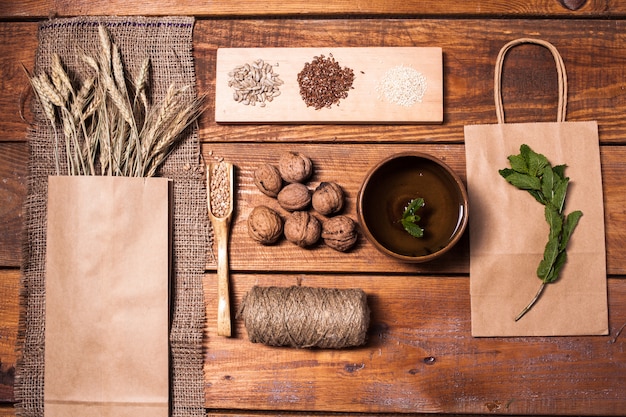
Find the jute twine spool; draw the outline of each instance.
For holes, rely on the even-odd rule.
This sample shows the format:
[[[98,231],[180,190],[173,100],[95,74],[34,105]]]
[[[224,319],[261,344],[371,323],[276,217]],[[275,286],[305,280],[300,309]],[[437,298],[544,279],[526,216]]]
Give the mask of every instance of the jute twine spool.
[[[288,287],[263,287],[255,286],[246,295],[237,316],[243,319],[251,342],[266,344],[272,346],[288,346],[300,348],[316,347],[323,348],[341,348],[359,346],[365,343],[370,317],[366,294],[361,289],[335,289],[294,286]]]

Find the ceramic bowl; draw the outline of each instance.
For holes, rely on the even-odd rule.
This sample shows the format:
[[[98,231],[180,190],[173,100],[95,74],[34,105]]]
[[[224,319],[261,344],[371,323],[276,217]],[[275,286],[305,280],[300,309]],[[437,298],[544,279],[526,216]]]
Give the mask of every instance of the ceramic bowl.
[[[439,257],[451,249],[459,240],[465,231],[468,221],[468,200],[466,188],[457,174],[447,165],[439,159],[429,154],[417,152],[407,152],[393,155],[382,160],[367,173],[357,197],[357,215],[363,234],[379,251],[398,260],[416,263],[430,261]],[[402,218],[406,207],[412,200],[420,197],[424,199],[425,205],[415,212],[421,217],[417,223],[424,231],[423,237],[416,238],[406,231],[402,223]]]

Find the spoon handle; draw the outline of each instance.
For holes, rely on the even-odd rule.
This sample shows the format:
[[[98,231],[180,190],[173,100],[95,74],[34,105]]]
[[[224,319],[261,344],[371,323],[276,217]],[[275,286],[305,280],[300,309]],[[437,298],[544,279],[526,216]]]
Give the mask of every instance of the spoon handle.
[[[223,170],[217,175],[214,182],[212,176],[215,165],[209,164],[206,171],[207,179],[207,194],[208,214],[214,230],[214,236],[217,246],[218,309],[217,320],[217,331],[219,336],[231,337],[231,319],[229,289],[229,258],[228,254],[229,238],[229,229],[233,211],[234,197],[234,168],[232,164],[222,162],[223,166],[218,167]],[[212,187],[219,189],[224,187],[228,187],[227,196],[217,197],[221,206],[213,207],[212,197],[213,198]],[[225,197],[227,199],[225,208],[223,205]]]
[[[218,290],[218,308],[217,329],[218,335],[222,336],[231,337],[230,297],[229,296],[229,271],[228,248],[228,241],[229,237],[228,228],[228,223],[223,219],[218,219],[215,223],[214,231],[216,235],[218,257],[217,264]]]

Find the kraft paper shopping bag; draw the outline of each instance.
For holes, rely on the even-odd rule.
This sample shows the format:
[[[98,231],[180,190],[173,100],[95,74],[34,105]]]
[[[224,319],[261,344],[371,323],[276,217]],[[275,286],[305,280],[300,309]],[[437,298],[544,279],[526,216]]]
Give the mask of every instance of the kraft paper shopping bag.
[[[507,44],[501,50],[496,63],[494,92],[498,124],[466,126],[465,133],[468,191],[472,213],[470,220],[470,277],[472,332],[473,336],[523,336],[600,335],[608,333],[608,321],[603,196],[597,122],[566,122],[567,78],[562,58],[554,46],[545,41],[533,39],[518,39]],[[509,184],[497,171],[510,167],[507,156],[520,153],[521,144],[526,144],[535,152],[545,155],[553,166],[566,164],[565,174],[570,180],[565,205],[565,212],[580,210],[583,214],[567,246],[567,261],[557,281],[547,284],[539,299],[527,314],[517,321],[514,320],[536,294],[542,282],[537,275],[537,266],[542,259],[549,232],[542,205],[528,193]],[[500,89],[500,79],[504,57],[509,49],[522,43],[534,43],[548,48],[555,58],[559,80],[559,104],[557,122],[505,124]]]
[[[163,178],[132,178],[101,176],[49,176],[48,197],[46,276],[44,411],[45,417],[112,416],[118,417],[169,416],[169,342],[170,212],[171,181]]]

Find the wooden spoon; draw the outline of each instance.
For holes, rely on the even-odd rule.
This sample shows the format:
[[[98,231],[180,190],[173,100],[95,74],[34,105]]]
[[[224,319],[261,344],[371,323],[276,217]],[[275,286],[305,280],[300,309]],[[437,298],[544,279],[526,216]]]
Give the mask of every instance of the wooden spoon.
[[[212,225],[217,245],[218,256],[217,263],[218,291],[218,307],[217,330],[219,336],[231,337],[231,325],[229,291],[229,270],[228,249],[230,225],[233,213],[234,199],[234,168],[232,164],[223,162],[209,164],[206,170],[207,184],[207,200],[209,217]]]

